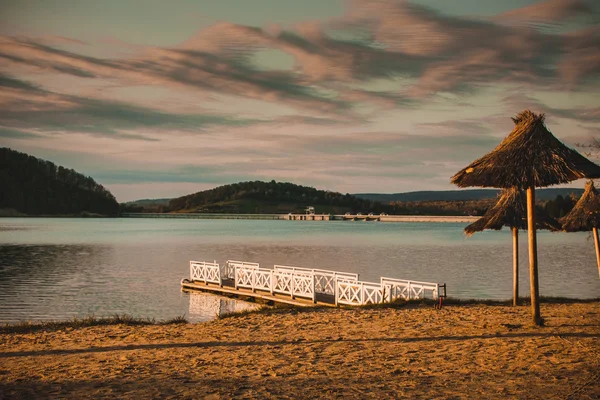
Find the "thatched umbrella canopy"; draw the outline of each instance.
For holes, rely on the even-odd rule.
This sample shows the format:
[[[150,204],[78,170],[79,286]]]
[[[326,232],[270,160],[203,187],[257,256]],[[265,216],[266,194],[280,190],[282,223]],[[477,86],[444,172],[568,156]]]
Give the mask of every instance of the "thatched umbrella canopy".
[[[518,229],[527,229],[527,220],[526,197],[524,192],[516,188],[504,189],[497,203],[491,208],[479,219],[465,228],[464,231],[467,236],[487,229],[498,230],[505,226],[511,228],[513,239],[513,305],[517,307],[519,288],[518,282],[519,276],[518,261],[519,257],[518,246]],[[542,210],[537,210],[536,225],[537,229],[545,229],[556,231],[561,229],[560,223],[547,215]]]
[[[513,118],[515,125],[511,133],[491,152],[470,164],[451,178],[451,182],[461,187],[473,186],[527,189],[528,230],[529,242],[532,315],[535,324],[542,325],[539,307],[539,289],[537,267],[537,243],[535,225],[535,187],[543,187],[568,182],[582,178],[600,178],[600,166],[593,163],[574,150],[567,147],[549,132],[544,123],[545,115],[525,110]]]
[[[593,180],[587,183],[584,193],[569,214],[562,218],[563,230],[570,232],[593,231],[599,273],[600,275],[600,245],[598,233],[598,228],[600,228],[600,196],[594,185]]]
[[[545,114],[535,114],[529,110],[525,110],[513,118],[515,126],[511,133],[491,152],[475,161],[460,171],[451,178],[451,182],[461,187],[469,187],[473,186],[506,188],[515,187],[526,189],[530,187],[544,187],[573,181],[584,178],[600,178],[600,167],[589,160],[576,151],[569,148],[556,138],[545,126]]]

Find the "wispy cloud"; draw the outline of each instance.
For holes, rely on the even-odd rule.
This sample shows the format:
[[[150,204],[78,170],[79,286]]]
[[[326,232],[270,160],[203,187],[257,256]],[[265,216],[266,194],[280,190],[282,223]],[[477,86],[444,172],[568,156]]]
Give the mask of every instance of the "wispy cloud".
[[[156,130],[164,131],[169,130],[173,132],[184,131],[198,133],[211,126],[242,126],[260,122],[258,120],[242,119],[224,115],[198,114],[173,114],[120,102],[113,102],[60,94],[43,89],[31,83],[0,74],[0,87],[5,95],[0,95],[0,124],[8,128],[31,131],[60,133],[75,132],[105,137],[150,141],[161,140],[138,132],[152,133]]]
[[[578,0],[546,0],[527,6],[509,11],[501,14],[495,18],[498,22],[503,23],[509,22],[509,23],[522,21],[534,25],[538,23],[552,23],[561,22],[578,17],[590,17],[595,11],[590,1]]]
[[[503,99],[504,103],[509,105],[514,109],[534,109],[547,114],[552,118],[563,118],[581,122],[600,123],[600,107],[585,107],[563,108],[551,107],[532,97],[521,93],[517,93],[507,96]]]
[[[168,84],[194,88],[201,91],[230,94],[275,102],[282,101],[297,107],[328,113],[348,113],[352,104],[363,103],[401,105],[408,95],[419,97],[442,91],[459,93],[496,82],[523,82],[546,85],[564,81],[574,85],[598,76],[597,57],[600,42],[596,26],[565,34],[549,33],[532,26],[506,23],[517,18],[524,21],[544,20],[559,21],[572,16],[593,15],[594,9],[584,1],[551,0],[508,12],[490,19],[477,19],[445,15],[433,9],[405,1],[376,0],[370,1],[358,0],[350,2],[345,16],[326,22],[307,22],[286,30],[275,25],[265,29],[229,23],[220,23],[203,30],[177,47],[145,47],[133,57],[118,59],[101,59],[66,51],[32,39],[5,37],[0,43],[0,57],[15,68],[21,65],[87,78],[109,78],[132,84]],[[272,68],[266,71],[252,65],[251,56],[264,49],[275,49],[291,55],[296,60],[293,70]],[[357,89],[349,84],[391,77],[409,78],[417,81],[401,91],[375,92],[364,89]]]
[[[131,84],[156,84],[179,85],[207,91],[245,96],[251,98],[273,101],[283,100],[299,107],[304,107],[325,112],[333,112],[347,107],[344,103],[320,94],[317,89],[304,85],[292,73],[283,71],[262,71],[254,69],[242,54],[221,51],[213,53],[195,49],[177,48],[147,48],[136,58],[113,60],[106,60],[77,54],[38,43],[32,40],[5,38],[0,43],[0,57],[15,68],[25,65],[40,70],[49,70],[85,78],[105,78],[116,79]]]
[[[4,138],[19,139],[39,139],[45,136],[29,132],[13,129],[11,129],[0,126],[0,137]]]

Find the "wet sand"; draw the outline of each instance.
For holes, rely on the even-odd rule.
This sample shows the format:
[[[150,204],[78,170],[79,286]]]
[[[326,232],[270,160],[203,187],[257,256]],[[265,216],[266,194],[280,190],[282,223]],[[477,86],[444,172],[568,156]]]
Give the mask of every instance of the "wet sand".
[[[394,309],[325,309],[242,315],[199,324],[137,326],[113,325],[19,334],[13,333],[0,334],[0,398],[224,398],[370,398],[503,399],[507,398],[530,399],[600,399],[600,302],[563,304],[541,304],[546,327],[535,327],[530,324],[529,307],[470,305],[448,306],[441,311],[425,305]]]

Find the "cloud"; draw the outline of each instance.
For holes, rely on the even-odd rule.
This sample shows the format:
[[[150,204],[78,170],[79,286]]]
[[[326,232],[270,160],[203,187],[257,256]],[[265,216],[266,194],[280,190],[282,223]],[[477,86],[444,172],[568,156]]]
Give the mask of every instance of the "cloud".
[[[587,77],[599,77],[600,65],[600,25],[599,25],[575,31],[564,35],[565,46],[568,50],[557,64],[559,76],[567,83],[574,84],[585,81]]]
[[[594,12],[591,1],[577,0],[550,0],[540,2],[527,6],[509,11],[498,15],[495,19],[501,22],[516,22],[523,21],[531,23],[542,22],[560,22],[580,16],[585,16]]]
[[[482,120],[466,119],[460,120],[451,120],[433,123],[423,123],[417,124],[417,127],[432,132],[437,132],[441,136],[446,135],[449,133],[458,133],[472,135],[468,137],[477,137],[474,135],[483,135],[488,129]]]
[[[153,170],[146,169],[140,170],[112,170],[100,171],[94,174],[94,178],[107,184],[147,183],[151,182],[178,183],[188,182],[201,183],[210,183],[217,184],[222,182],[218,169],[204,166],[196,166],[192,168],[159,169]]]
[[[349,1],[344,15],[325,22],[308,21],[287,29],[272,25],[265,29],[229,23],[220,23],[204,29],[178,46],[140,48],[134,56],[110,59],[95,58],[52,47],[52,40],[42,42],[24,38],[4,37],[0,42],[0,57],[12,68],[25,66],[91,79],[110,79],[124,85],[148,84],[190,88],[205,93],[219,93],[288,104],[296,108],[327,115],[349,115],[363,103],[385,108],[410,107],[414,99],[441,92],[465,93],[497,83],[509,82],[547,87],[562,83],[577,87],[599,77],[600,55],[597,26],[586,27],[585,23],[594,22],[594,8],[582,0],[552,0],[513,10],[488,19],[449,16],[427,7],[406,1],[378,0]],[[265,70],[252,64],[252,56],[264,50],[277,50],[293,56],[295,64],[291,70],[274,66]],[[533,22],[540,20],[560,23],[570,17],[589,16],[580,30],[563,34],[549,33],[533,24],[511,24],[515,20]],[[401,79],[405,84],[400,88],[384,91],[374,91],[356,84],[367,85],[378,79]]]
[[[353,6],[338,26],[366,30],[389,53],[401,53],[415,57],[414,70],[403,70],[419,78],[410,91],[416,97],[444,91],[461,93],[468,89],[500,82],[513,82],[537,85],[554,85],[568,79],[570,84],[581,84],[600,75],[596,66],[595,50],[600,40],[595,28],[583,29],[577,34],[558,34],[545,32],[533,26],[509,25],[504,23],[507,17],[498,16],[491,19],[477,19],[444,15],[430,8],[404,1],[373,0],[369,1],[353,1]],[[543,18],[553,18],[559,21],[559,13],[565,18],[570,15],[587,15],[592,9],[584,2],[552,1],[538,4],[532,9],[526,8],[513,10],[512,15],[520,15],[524,21],[530,21],[538,11]],[[580,67],[576,73],[557,73],[557,66],[567,59],[564,69],[572,69],[590,59],[594,60],[590,67]],[[401,71],[396,64],[389,67]],[[577,50],[584,46],[588,51]]]
[[[231,94],[269,101],[284,100],[290,104],[324,112],[333,112],[345,109],[347,105],[319,93],[317,89],[304,85],[292,73],[283,71],[261,71],[253,68],[241,52],[223,51],[211,53],[202,50],[182,48],[148,48],[136,57],[124,59],[106,60],[77,54],[24,39],[5,37],[0,42],[0,60],[2,58],[15,68],[24,65],[42,70],[49,70],[84,78],[109,78],[131,84],[140,84],[144,83],[182,86],[211,92]]]
[[[596,123],[600,123],[600,107],[589,107],[563,108],[551,107],[532,97],[522,94],[517,93],[505,97],[503,101],[509,108],[520,111],[524,109],[530,109],[545,113],[551,118],[563,118],[581,122]]]
[[[552,76],[551,60],[548,54],[548,48],[553,48],[559,39],[554,36],[542,34],[535,31],[518,27],[507,27],[488,20],[478,20],[461,17],[450,17],[426,7],[406,2],[380,1],[358,1],[354,12],[347,16],[348,24],[357,24],[368,27],[373,33],[376,40],[392,51],[405,53],[420,58],[419,69],[415,74],[418,78],[417,84],[412,87],[410,91],[414,96],[421,96],[443,91],[463,92],[465,88],[501,81],[522,81]]]
[[[318,117],[303,115],[285,115],[283,116],[277,117],[272,120],[267,124],[286,125],[297,125],[295,124],[304,125],[327,126],[341,125],[348,123],[347,119],[337,118]]]
[[[16,79],[6,75],[0,73],[0,87],[13,89],[17,89],[30,91],[39,92],[44,91],[36,85],[19,79]]]
[[[39,135],[37,134],[24,131],[6,128],[0,126],[0,138],[17,139],[36,139],[44,137],[43,135]]]
[[[10,129],[43,132],[55,133],[74,132],[88,134],[94,136],[147,141],[158,141],[161,140],[148,135],[156,130],[176,132],[184,131],[198,133],[209,126],[243,126],[259,122],[258,120],[244,119],[215,114],[173,114],[121,102],[98,100],[76,96],[59,94],[41,88],[31,83],[0,74],[0,86],[2,90],[0,96],[0,124]]]

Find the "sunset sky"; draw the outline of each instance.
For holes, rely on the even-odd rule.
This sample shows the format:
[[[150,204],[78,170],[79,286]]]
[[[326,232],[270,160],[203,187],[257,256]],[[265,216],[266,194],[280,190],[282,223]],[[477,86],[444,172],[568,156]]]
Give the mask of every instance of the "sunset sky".
[[[174,197],[238,181],[274,179],[348,193],[457,189],[448,182],[455,172],[494,148],[512,129],[511,117],[526,108],[547,114],[546,124],[553,134],[570,146],[600,137],[600,1],[568,0],[533,1],[523,0],[417,0],[413,1],[339,0],[4,0],[0,4],[0,145],[46,159],[93,177],[122,201],[146,198]]]

